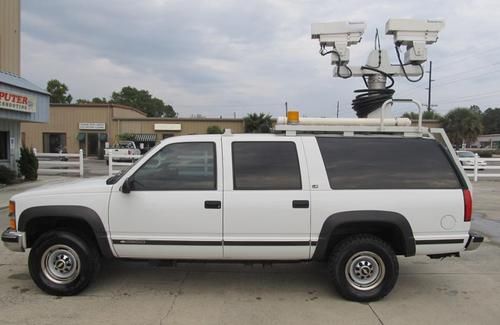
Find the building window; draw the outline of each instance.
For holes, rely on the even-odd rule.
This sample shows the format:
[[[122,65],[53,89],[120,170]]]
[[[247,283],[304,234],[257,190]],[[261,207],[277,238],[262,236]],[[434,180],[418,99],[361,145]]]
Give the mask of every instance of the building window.
[[[64,152],[66,149],[66,134],[64,133],[43,133],[43,152],[48,153],[55,153]]]
[[[0,160],[7,160],[9,157],[8,153],[9,149],[9,133],[7,132],[2,132],[4,131],[0,132]]]
[[[302,190],[300,170],[296,146],[294,142],[233,142],[232,146],[233,158],[234,190]]]

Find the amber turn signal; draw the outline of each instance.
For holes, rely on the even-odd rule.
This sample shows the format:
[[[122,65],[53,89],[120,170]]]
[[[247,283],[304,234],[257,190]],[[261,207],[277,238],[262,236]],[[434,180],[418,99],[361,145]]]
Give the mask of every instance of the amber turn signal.
[[[9,221],[9,227],[14,230],[16,230],[16,226],[15,207],[15,202],[13,201],[9,201],[8,211]]]
[[[292,124],[296,124],[299,123],[299,111],[288,111],[287,114],[287,122]]]

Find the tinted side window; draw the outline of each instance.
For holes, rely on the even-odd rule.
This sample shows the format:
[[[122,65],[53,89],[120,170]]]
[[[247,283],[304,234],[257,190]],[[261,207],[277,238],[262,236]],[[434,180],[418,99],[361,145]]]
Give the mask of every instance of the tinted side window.
[[[134,190],[216,190],[216,174],[215,143],[177,143],[168,145],[163,148],[148,160],[132,177]]]
[[[348,138],[318,137],[317,139],[329,179],[330,185],[333,189],[453,189],[462,187],[453,168],[440,145],[435,141],[423,139],[377,138]]]
[[[289,190],[302,188],[300,170],[296,147],[295,143],[291,142],[232,142],[234,190]]]

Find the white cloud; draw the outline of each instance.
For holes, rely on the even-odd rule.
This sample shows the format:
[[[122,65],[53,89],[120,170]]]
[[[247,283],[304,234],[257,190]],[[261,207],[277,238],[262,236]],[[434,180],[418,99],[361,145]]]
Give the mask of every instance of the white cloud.
[[[420,18],[444,18],[447,24],[438,43],[429,47],[429,55],[434,64],[434,96],[439,111],[444,112],[458,105],[478,104],[483,108],[500,105],[500,94],[484,96],[498,89],[494,71],[500,72],[500,48],[495,43],[500,25],[500,5],[494,0],[458,1],[446,0],[437,5],[431,0],[413,1],[304,1],[266,0],[250,1],[131,1],[117,0],[103,1],[91,0],[42,2],[33,0],[24,0],[22,16],[22,70],[24,75],[43,86],[48,79],[55,78],[67,83],[74,98],[108,97],[112,92],[126,85],[147,89],[173,106],[181,115],[202,114],[212,116],[231,116],[236,111],[239,117],[247,112],[262,111],[276,115],[282,113],[285,100],[309,115],[334,115],[337,100],[341,101],[341,116],[353,116],[350,106],[354,89],[364,87],[361,79],[341,80],[333,78],[329,59],[319,55],[317,41],[309,39],[311,22],[338,20],[366,20],[368,28],[362,43],[351,49],[351,65],[363,65],[373,45],[374,29],[378,27],[383,36],[385,21],[389,18],[411,17]],[[416,86],[399,77],[396,85],[397,93],[426,101],[425,79]],[[382,46],[389,49],[394,60],[392,39],[382,36]]]

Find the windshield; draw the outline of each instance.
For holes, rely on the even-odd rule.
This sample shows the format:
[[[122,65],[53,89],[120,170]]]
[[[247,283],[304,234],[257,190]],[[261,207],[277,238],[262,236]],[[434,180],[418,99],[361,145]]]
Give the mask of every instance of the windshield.
[[[474,158],[475,156],[476,155],[472,152],[468,151],[460,151],[462,152],[457,152],[458,156],[461,158]]]

